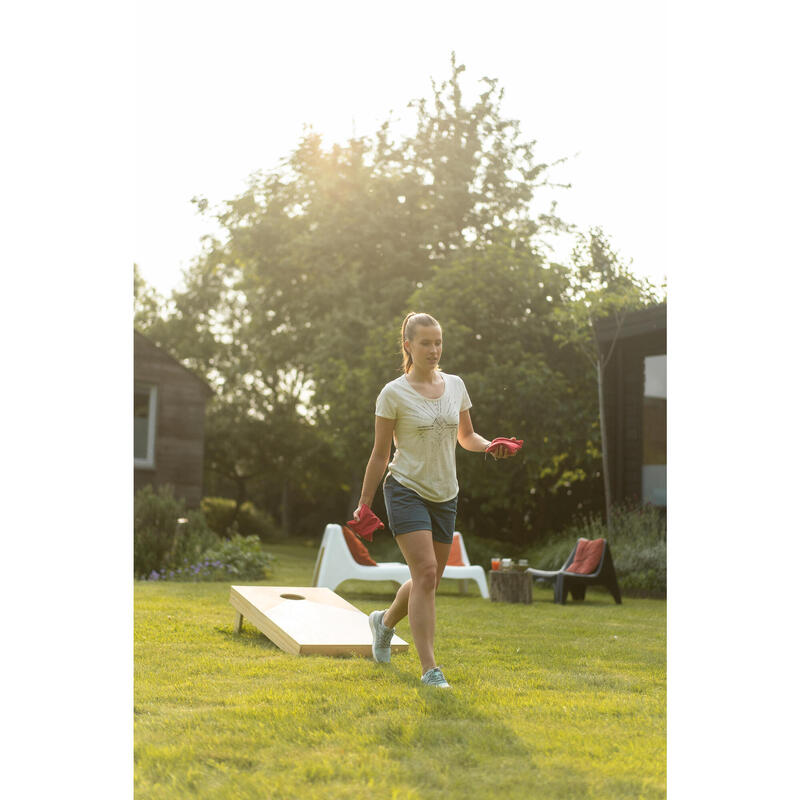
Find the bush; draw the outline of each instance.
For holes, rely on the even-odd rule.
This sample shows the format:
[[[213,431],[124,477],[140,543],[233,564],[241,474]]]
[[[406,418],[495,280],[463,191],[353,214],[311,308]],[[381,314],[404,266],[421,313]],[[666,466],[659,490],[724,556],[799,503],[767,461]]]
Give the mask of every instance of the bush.
[[[134,572],[136,576],[146,575],[167,565],[173,547],[175,543],[177,520],[185,514],[185,506],[183,501],[175,498],[171,486],[160,487],[157,493],[149,484],[135,493],[134,504]]]
[[[531,565],[540,569],[552,570],[559,569],[569,555],[578,538],[582,537],[590,539],[605,538],[610,542],[617,576],[621,591],[629,595],[666,597],[666,517],[659,509],[648,504],[642,507],[631,505],[613,507],[611,513],[611,534],[599,515],[584,519],[570,526],[556,536],[529,550],[528,557]]]
[[[257,536],[242,537],[235,534],[230,540],[216,540],[216,544],[206,550],[201,557],[193,561],[185,558],[179,566],[171,565],[160,570],[152,570],[146,578],[150,580],[207,581],[225,581],[233,579],[248,580],[261,580],[270,576],[273,556],[265,551]]]
[[[246,536],[256,536],[265,541],[280,537],[280,531],[271,515],[258,509],[250,502],[246,502],[241,505],[237,515],[235,501],[229,498],[215,497],[205,497],[201,502],[201,508],[211,529],[222,537],[229,538],[234,535],[239,534]]]
[[[175,497],[171,486],[162,486],[156,491],[150,486],[145,486],[136,493],[134,500],[134,575],[140,577],[159,571],[173,569],[179,564],[199,558],[204,552],[218,543],[219,539],[208,526],[204,516],[200,511],[194,510],[187,513],[183,499]],[[178,519],[187,519],[185,523],[179,525]]]
[[[231,539],[221,541],[216,545],[205,552],[204,559],[213,562],[217,561],[222,564],[228,576],[256,580],[263,579],[271,574],[272,555],[265,551],[258,537],[254,535],[246,536],[234,535]]]
[[[179,537],[174,552],[173,564],[193,563],[201,559],[206,551],[220,543],[220,538],[208,525],[203,512],[199,510],[192,510],[187,515],[187,523],[178,526]]]

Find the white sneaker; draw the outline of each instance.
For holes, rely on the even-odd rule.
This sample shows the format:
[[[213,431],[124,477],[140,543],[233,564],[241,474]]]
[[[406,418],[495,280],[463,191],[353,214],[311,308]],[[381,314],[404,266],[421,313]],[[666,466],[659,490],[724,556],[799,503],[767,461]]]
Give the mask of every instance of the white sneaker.
[[[368,618],[373,637],[372,651],[374,660],[379,663],[389,663],[391,656],[391,648],[390,643],[395,632],[394,628],[387,628],[382,622],[385,611],[376,610],[371,613]]]
[[[422,675],[421,680],[424,684],[440,688],[447,689],[451,688],[450,684],[448,683],[439,667],[434,667]]]

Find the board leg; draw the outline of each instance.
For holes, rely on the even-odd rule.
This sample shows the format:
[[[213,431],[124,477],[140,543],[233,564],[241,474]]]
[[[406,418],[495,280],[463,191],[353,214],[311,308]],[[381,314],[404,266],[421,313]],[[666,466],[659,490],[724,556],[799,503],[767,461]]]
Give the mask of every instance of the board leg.
[[[241,633],[242,626],[243,620],[243,616],[240,612],[236,612],[235,627],[235,633]]]

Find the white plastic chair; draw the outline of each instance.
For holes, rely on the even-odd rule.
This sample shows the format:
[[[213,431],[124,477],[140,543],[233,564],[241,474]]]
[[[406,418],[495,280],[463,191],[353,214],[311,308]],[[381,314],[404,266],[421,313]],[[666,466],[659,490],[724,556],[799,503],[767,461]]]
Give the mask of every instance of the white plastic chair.
[[[452,579],[456,579],[461,581],[461,591],[465,593],[466,583],[467,580],[476,580],[481,594],[484,599],[489,599],[489,592],[485,572],[483,568],[478,565],[471,565],[465,547],[463,535],[456,531],[453,538],[457,537],[460,544],[461,558],[464,566],[445,566],[442,577]]]
[[[328,524],[323,535],[314,570],[312,586],[325,587],[335,591],[340,584],[346,580],[391,581],[401,584],[410,579],[410,571],[407,564],[400,562],[382,562],[374,566],[362,565],[355,561],[348,547],[340,525],[336,524]],[[488,587],[484,570],[479,566],[470,564],[464,544],[463,536],[459,535],[462,560],[465,566],[446,566],[443,573],[443,578],[462,580],[462,592],[465,580],[475,580],[483,597],[489,599]]]

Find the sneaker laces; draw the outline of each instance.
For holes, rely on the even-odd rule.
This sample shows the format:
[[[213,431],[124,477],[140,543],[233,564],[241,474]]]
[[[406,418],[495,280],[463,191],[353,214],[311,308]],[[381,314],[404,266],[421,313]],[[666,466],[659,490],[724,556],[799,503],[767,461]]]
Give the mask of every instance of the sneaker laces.
[[[379,646],[384,647],[389,645],[394,634],[394,629],[386,627],[381,620],[380,625],[378,628],[378,633],[377,638]]]
[[[447,682],[440,668],[436,667],[430,670],[426,675],[428,675],[428,680],[433,683],[445,683]]]

